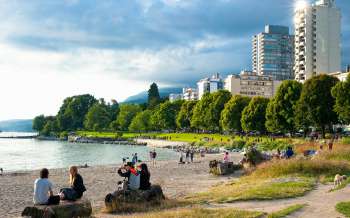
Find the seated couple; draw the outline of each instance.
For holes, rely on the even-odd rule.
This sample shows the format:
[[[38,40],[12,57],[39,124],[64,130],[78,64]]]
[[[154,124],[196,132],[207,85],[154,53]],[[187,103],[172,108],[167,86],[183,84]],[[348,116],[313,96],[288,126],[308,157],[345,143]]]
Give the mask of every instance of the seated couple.
[[[81,198],[86,190],[85,185],[84,187],[83,179],[79,173],[76,166],[72,166],[69,170],[70,176],[70,188],[65,188],[61,189],[59,195],[53,195],[53,185],[49,179],[48,180],[49,175],[49,171],[45,168],[40,171],[40,178],[36,179],[34,185],[34,195],[33,200],[35,205],[52,205],[59,204],[60,200],[67,200],[74,201]]]
[[[123,166],[118,169],[118,174],[123,177],[127,178],[128,182],[128,184],[126,188],[132,190],[147,190],[151,188],[150,178],[150,174],[147,165],[143,163],[135,169],[133,162],[128,162],[127,164]]]

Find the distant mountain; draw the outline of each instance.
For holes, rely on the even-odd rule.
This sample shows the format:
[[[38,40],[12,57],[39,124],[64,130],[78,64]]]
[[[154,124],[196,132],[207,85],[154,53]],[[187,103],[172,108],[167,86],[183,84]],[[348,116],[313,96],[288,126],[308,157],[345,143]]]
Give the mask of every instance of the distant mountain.
[[[135,103],[139,104],[142,103],[146,103],[148,99],[148,92],[146,91],[140,93],[129,97],[123,102],[121,103]],[[160,88],[159,91],[161,97],[167,97],[172,93],[182,93],[182,88],[173,87],[171,88]]]
[[[32,125],[32,119],[15,119],[17,120],[12,120],[0,121],[0,129],[1,131],[12,132],[33,132]]]

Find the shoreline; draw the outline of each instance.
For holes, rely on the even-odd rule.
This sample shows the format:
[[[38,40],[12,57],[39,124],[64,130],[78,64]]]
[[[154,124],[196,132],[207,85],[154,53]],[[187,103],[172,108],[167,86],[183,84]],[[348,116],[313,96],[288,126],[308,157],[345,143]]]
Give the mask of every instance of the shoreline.
[[[155,167],[148,162],[151,174],[151,183],[161,185],[167,198],[181,198],[192,193],[204,191],[213,185],[218,183],[227,181],[229,177],[217,177],[209,174],[209,161],[213,159],[221,159],[222,155],[211,154],[202,159],[195,158],[195,163],[187,164],[178,164],[178,160],[158,161]],[[39,170],[17,172],[7,175],[0,176],[0,189],[1,193],[0,204],[0,217],[18,217],[25,207],[32,204],[33,183],[39,174]],[[98,210],[104,206],[104,198],[107,194],[116,190],[118,181],[123,179],[115,172],[120,165],[115,164],[111,165],[94,166],[86,168],[80,168],[79,171],[82,176],[88,191],[83,195],[91,201],[94,211]],[[57,169],[50,169],[50,179],[54,184],[54,193],[58,193],[59,188],[67,187],[69,178],[68,173],[68,169],[62,168]],[[232,161],[238,161],[240,157],[238,154],[232,154]]]

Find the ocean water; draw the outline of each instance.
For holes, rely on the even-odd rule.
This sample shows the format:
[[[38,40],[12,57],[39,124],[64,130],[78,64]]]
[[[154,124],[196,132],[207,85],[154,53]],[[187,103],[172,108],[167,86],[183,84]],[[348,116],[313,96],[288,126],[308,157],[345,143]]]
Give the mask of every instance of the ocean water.
[[[119,145],[105,144],[81,144],[58,141],[42,141],[34,139],[0,139],[0,168],[2,168],[6,171],[13,171],[32,170],[39,169],[44,167],[49,168],[64,168],[73,165],[82,165],[87,164],[91,166],[113,164],[118,164],[122,163],[122,158],[127,157],[131,158],[133,153],[137,153],[140,160],[149,160],[149,153],[152,149],[148,147],[144,146]],[[177,157],[176,152],[168,149],[160,149],[156,149],[158,160],[163,160],[176,159]],[[9,133],[0,133],[0,136],[9,135]],[[19,134],[17,133],[11,133],[12,136]],[[21,133],[20,135],[25,135]]]

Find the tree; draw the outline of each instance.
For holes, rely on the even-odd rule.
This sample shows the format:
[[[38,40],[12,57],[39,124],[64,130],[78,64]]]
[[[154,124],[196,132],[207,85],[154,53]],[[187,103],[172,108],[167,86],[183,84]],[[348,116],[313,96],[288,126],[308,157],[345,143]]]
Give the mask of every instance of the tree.
[[[117,123],[118,127],[122,130],[128,130],[130,124],[132,120],[136,115],[138,113],[142,111],[139,105],[131,104],[124,104],[120,106],[120,110],[119,114],[117,118]]]
[[[223,130],[230,131],[242,131],[241,121],[242,113],[243,109],[248,106],[251,99],[251,98],[238,95],[231,97],[231,99],[226,104],[221,114],[221,119],[220,123]]]
[[[349,74],[346,81],[344,82],[340,82],[332,88],[332,92],[331,90],[332,95],[335,99],[334,111],[338,114],[339,118],[342,122],[346,124],[350,124],[350,74]]]
[[[146,110],[137,114],[133,119],[129,127],[129,131],[137,132],[140,131],[144,132],[152,129],[151,121],[151,117],[153,113],[151,110]]]
[[[261,97],[253,97],[248,106],[243,110],[242,115],[241,121],[242,125],[242,129],[246,132],[251,131],[258,131],[261,133],[265,133],[266,131],[265,124],[266,120],[265,115],[266,117],[266,109],[269,102],[269,99]]]
[[[225,104],[229,101],[232,96],[230,92],[226,90],[220,90],[218,91],[213,93],[212,96],[212,101],[209,106],[208,111],[206,114],[207,115],[205,119],[208,125],[208,130],[216,131],[220,130],[220,123],[221,113],[224,108]]]
[[[111,115],[108,107],[102,99],[99,103],[95,103],[89,110],[86,116],[84,124],[85,128],[89,130],[99,131],[107,129],[111,121]]]
[[[304,136],[305,138],[307,134],[311,125],[311,123],[307,109],[307,106],[304,101],[300,101],[300,100],[296,103],[295,116],[294,114],[295,120],[296,129],[303,130],[304,134]]]
[[[32,129],[38,131],[36,132],[41,132],[43,129],[45,125],[47,120],[46,120],[44,115],[38,115],[40,116],[36,116],[33,121],[32,125]]]
[[[196,129],[207,130],[208,128],[207,117],[208,109],[210,105],[213,100],[213,96],[211,94],[207,93],[202,96],[202,97],[195,106],[193,110],[193,115],[191,121],[191,127]]]
[[[191,127],[191,121],[193,113],[194,108],[197,103],[197,101],[187,101],[183,103],[179,112],[177,116],[176,121],[177,127],[183,129],[187,129]]]
[[[52,116],[50,116],[45,118],[46,120],[44,127],[40,133],[41,135],[48,136],[56,136],[59,131],[58,123],[56,118]]]
[[[332,125],[337,122],[337,114],[333,110],[335,104],[335,100],[331,93],[331,89],[336,85],[339,80],[333,76],[323,75],[312,77],[312,78],[306,81],[303,87],[299,101],[300,101],[298,105],[304,109],[306,114],[305,115],[309,120],[314,127],[321,129],[323,137],[325,137],[326,127],[328,127],[332,132]],[[302,110],[299,107],[298,111]]]
[[[85,117],[89,110],[97,101],[92,95],[86,94],[85,95],[81,95],[69,97],[65,99],[63,104],[60,109],[57,115],[58,127],[59,127],[61,131],[67,131],[74,130],[83,129]]]
[[[299,100],[301,93],[302,88],[302,84],[296,81],[291,80],[287,80],[282,82],[282,83],[278,89],[276,94],[274,98],[270,101],[267,107],[266,116],[266,127],[268,131],[273,132],[287,132],[291,133],[295,132],[296,127],[294,118],[297,101]]]
[[[176,129],[176,119],[177,115],[179,112],[183,101],[179,101],[171,102],[167,101],[167,102],[160,104],[158,108],[154,111],[154,113],[151,118],[153,124],[155,128],[163,130],[172,130]]]
[[[152,83],[149,90],[148,91],[148,107],[149,109],[153,109],[159,104],[161,99],[160,100],[160,96],[157,84],[156,83]]]
[[[116,120],[117,117],[119,112],[119,105],[117,101],[113,99],[111,100],[111,104],[108,104],[108,111],[110,115],[111,120]]]

